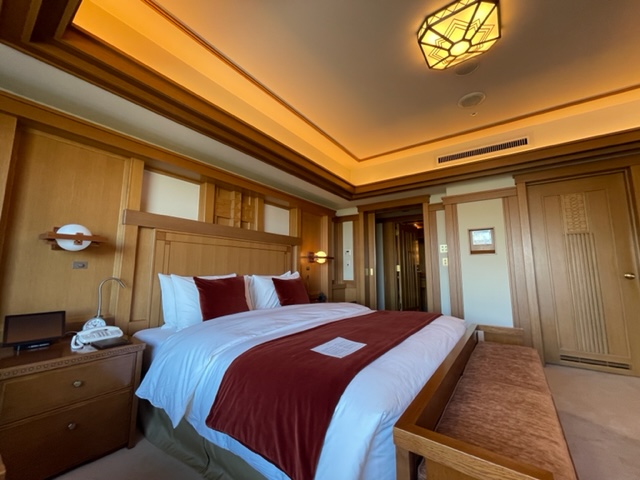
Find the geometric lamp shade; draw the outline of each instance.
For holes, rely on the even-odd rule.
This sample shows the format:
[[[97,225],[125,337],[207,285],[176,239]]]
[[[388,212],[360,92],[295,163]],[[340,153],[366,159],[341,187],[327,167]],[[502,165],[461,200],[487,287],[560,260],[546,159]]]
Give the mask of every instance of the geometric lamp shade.
[[[440,70],[452,67],[487,51],[501,36],[500,32],[498,0],[459,0],[450,4],[439,11],[426,17],[418,32],[418,42],[430,69]]]

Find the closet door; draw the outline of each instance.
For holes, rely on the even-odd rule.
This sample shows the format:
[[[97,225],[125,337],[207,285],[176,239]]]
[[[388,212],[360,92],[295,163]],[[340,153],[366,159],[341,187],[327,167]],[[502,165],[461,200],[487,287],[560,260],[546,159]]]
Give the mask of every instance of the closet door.
[[[640,309],[640,293],[637,251],[626,181],[623,173],[613,173],[529,186],[528,191],[536,281],[545,357],[548,362],[614,371],[640,375],[638,349],[640,335],[638,316]]]

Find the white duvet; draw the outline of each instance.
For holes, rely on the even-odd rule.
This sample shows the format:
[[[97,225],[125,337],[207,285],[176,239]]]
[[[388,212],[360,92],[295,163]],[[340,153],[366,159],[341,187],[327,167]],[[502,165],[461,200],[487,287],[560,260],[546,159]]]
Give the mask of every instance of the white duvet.
[[[275,466],[230,437],[207,427],[205,422],[227,366],[241,353],[260,343],[326,323],[369,313],[371,309],[352,303],[326,303],[289,306],[266,310],[254,310],[218,318],[189,327],[172,335],[158,347],[153,362],[136,393],[166,412],[175,427],[184,417],[204,438],[239,455],[268,479],[284,479],[289,478]],[[409,403],[464,333],[465,325],[462,320],[447,316],[442,316],[368,365],[350,383],[337,406],[326,435],[315,478],[319,480],[395,479],[395,450],[392,438],[392,427]]]

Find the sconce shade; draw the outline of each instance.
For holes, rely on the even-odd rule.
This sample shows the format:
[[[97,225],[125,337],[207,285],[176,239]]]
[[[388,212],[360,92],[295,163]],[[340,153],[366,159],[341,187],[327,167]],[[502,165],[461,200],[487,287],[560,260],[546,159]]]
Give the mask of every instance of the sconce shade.
[[[327,256],[326,252],[322,251],[318,251],[315,255],[316,262],[320,264],[326,263],[328,257]]]
[[[441,10],[426,17],[418,32],[418,41],[429,68],[439,70],[449,68],[486,52],[501,36],[500,30],[498,0],[458,0],[448,5]]]
[[[319,252],[308,252],[307,256],[306,257],[310,264],[311,263],[315,263],[322,264],[326,263],[326,261],[334,258],[335,257],[328,256],[326,252],[322,251],[317,251]]]
[[[72,239],[56,238],[55,240],[59,247],[65,250],[72,251],[78,251],[87,248],[92,242],[88,240]],[[91,236],[92,234],[90,230],[83,226],[78,224],[69,224],[61,227],[56,230],[57,235],[65,234],[68,235],[73,235],[80,234],[86,236]]]
[[[101,236],[93,235],[89,229],[79,224],[68,224],[61,227],[54,227],[53,231],[41,234],[40,238],[46,240],[52,245],[52,249],[63,249],[69,251],[79,251],[84,249],[93,244],[98,245],[102,242],[105,242],[107,239]]]

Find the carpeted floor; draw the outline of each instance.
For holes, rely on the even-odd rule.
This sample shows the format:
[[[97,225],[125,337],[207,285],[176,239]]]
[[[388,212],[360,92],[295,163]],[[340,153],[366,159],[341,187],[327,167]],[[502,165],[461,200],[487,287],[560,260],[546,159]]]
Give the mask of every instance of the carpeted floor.
[[[550,365],[545,370],[580,480],[640,480],[640,378]],[[136,446],[132,450],[122,449],[97,461],[74,470],[56,478],[60,480],[200,480],[200,476],[192,470],[159,450],[141,436]]]
[[[568,443],[580,480],[640,480],[640,378],[566,367],[547,365],[545,371]]]

